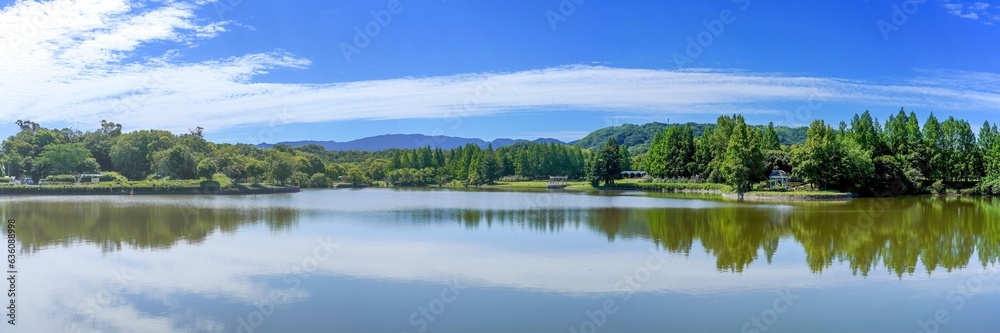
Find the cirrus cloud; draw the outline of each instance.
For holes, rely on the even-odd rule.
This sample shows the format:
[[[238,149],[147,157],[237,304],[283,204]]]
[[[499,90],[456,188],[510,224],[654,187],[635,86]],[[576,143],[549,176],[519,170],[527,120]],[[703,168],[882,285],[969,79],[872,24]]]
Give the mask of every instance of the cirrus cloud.
[[[578,65],[509,72],[489,72],[442,76],[320,84],[270,83],[256,80],[260,75],[277,70],[308,70],[312,61],[284,51],[234,55],[209,61],[187,62],[178,60],[187,49],[226,32],[231,22],[212,22],[196,15],[196,10],[212,1],[167,1],[136,3],[124,0],[54,0],[45,2],[20,1],[0,10],[0,96],[0,121],[23,119],[90,127],[96,118],[123,121],[131,128],[161,128],[178,131],[197,125],[214,130],[271,122],[278,111],[287,122],[314,123],[364,119],[398,119],[476,116],[522,111],[582,110],[643,112],[653,114],[703,114],[724,112],[763,113],[781,112],[777,106],[817,99],[832,102],[860,102],[872,106],[909,106],[940,110],[965,110],[1000,111],[1000,88],[995,84],[974,84],[999,81],[994,74],[938,71],[916,78],[889,83],[784,74],[715,70],[667,70]],[[177,46],[161,54],[139,58],[137,49],[157,43]],[[967,87],[957,88],[940,82],[963,82],[977,80]],[[488,90],[487,98],[476,98],[468,92]]]

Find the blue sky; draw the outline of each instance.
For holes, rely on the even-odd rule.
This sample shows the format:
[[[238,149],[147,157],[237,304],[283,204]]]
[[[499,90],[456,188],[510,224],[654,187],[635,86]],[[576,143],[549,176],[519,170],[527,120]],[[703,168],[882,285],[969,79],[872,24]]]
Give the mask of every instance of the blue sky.
[[[87,1],[0,1],[0,124],[0,136],[14,133],[16,119],[31,119],[48,126],[92,130],[102,118],[123,123],[127,130],[161,128],[178,131],[203,125],[208,139],[225,142],[269,142],[311,139],[344,141],[378,134],[401,133],[437,134],[490,139],[552,137],[570,141],[598,128],[626,123],[712,121],[721,114],[744,113],[750,122],[804,125],[816,117],[836,123],[868,108],[882,120],[902,106],[924,118],[930,113],[969,119],[976,127],[985,120],[1000,122],[1000,3],[987,1],[888,1],[770,2],[753,0],[699,1],[418,1],[326,1],[174,0],[152,1],[99,0]]]

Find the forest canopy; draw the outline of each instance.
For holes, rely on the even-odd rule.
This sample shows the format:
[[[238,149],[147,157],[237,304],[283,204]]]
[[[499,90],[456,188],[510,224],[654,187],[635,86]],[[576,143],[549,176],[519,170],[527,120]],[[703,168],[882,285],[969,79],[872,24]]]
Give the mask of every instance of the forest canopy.
[[[88,132],[48,128],[32,121],[17,120],[20,131],[0,143],[0,162],[4,176],[20,179],[87,173],[116,173],[130,180],[175,179],[202,179],[221,174],[236,182],[267,182],[320,188],[337,184],[363,185],[378,181],[390,186],[417,186],[455,184],[478,186],[504,180],[543,180],[553,175],[613,186],[623,170],[646,170],[652,182],[726,183],[738,191],[751,191],[775,170],[783,170],[815,189],[847,191],[867,195],[896,195],[963,190],[987,194],[1000,194],[1000,133],[996,124],[984,123],[976,134],[968,121],[950,117],[941,121],[931,113],[922,123],[915,113],[901,109],[882,123],[867,111],[835,126],[818,119],[802,130],[774,125],[749,125],[742,115],[720,116],[714,124],[662,124],[630,125],[601,129],[573,145],[555,143],[525,142],[496,149],[471,144],[446,151],[440,148],[396,149],[372,152],[350,151],[328,151],[317,145],[294,147],[284,145],[262,148],[246,144],[213,143],[204,139],[200,126],[182,135],[155,129],[123,132],[121,124],[102,120],[98,129]],[[596,138],[604,138],[602,143],[592,144]]]

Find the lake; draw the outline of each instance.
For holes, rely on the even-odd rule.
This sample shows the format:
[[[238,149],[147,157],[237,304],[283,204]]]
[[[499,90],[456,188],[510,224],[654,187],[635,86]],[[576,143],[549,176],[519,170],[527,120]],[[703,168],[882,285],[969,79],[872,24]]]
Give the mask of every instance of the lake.
[[[1000,198],[879,198],[830,203],[739,203],[711,197],[636,193],[591,193],[365,189],[361,190],[308,190],[294,194],[247,196],[146,196],[6,197],[0,203],[3,219],[16,219],[17,275],[16,332],[656,332],[995,332],[1000,324]]]

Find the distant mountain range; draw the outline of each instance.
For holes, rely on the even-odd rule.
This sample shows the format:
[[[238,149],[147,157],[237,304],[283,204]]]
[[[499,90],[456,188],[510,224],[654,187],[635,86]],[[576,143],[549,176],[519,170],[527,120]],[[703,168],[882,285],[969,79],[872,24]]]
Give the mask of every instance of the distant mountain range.
[[[607,138],[614,138],[621,144],[627,146],[633,155],[643,153],[647,151],[654,136],[669,127],[686,125],[691,127],[695,137],[699,137],[707,128],[714,128],[716,124],[699,124],[695,123],[679,124],[669,124],[653,122],[641,125],[627,124],[602,128],[592,132],[582,139],[570,142],[565,142],[549,138],[541,138],[533,140],[498,139],[488,142],[481,139],[444,136],[430,136],[418,134],[400,134],[382,135],[344,142],[328,141],[298,141],[277,143],[297,147],[313,144],[321,146],[330,151],[375,151],[393,149],[414,149],[428,146],[448,150],[469,144],[474,144],[484,148],[491,144],[494,149],[523,142],[568,144],[587,149],[594,149],[607,142]],[[805,142],[807,127],[774,126],[782,145],[801,144]],[[262,143],[256,146],[263,148],[271,148],[274,144]],[[753,128],[761,128],[765,126],[754,124]]]
[[[522,142],[551,143],[566,144],[561,141],[549,138],[540,138],[532,141],[501,138],[488,142],[481,139],[444,136],[430,136],[418,134],[393,134],[389,135],[382,135],[344,142],[328,141],[302,141],[282,142],[276,143],[296,147],[313,144],[321,146],[330,151],[346,151],[350,150],[367,151],[375,151],[391,149],[413,149],[425,147],[440,148],[448,150],[469,144],[474,144],[484,148],[491,144],[494,149]],[[276,144],[261,143],[256,146],[262,148],[270,148]]]

